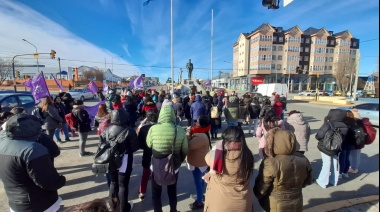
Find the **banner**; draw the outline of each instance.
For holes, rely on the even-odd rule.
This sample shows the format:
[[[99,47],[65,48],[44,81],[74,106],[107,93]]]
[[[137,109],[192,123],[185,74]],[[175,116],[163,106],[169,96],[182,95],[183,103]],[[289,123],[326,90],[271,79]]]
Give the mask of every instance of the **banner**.
[[[133,85],[134,83],[134,89],[139,89],[144,87],[143,84],[143,80],[142,75],[140,76],[134,80]]]
[[[88,91],[89,91],[93,94],[97,93],[98,92],[98,88],[94,82],[92,81],[88,84],[87,88],[88,86]]]
[[[58,87],[60,88],[61,92],[64,92],[64,88],[59,82],[53,74],[50,75],[53,77],[53,78]]]
[[[40,102],[40,99],[50,96],[50,94],[42,71],[38,74],[33,76],[33,78],[23,83],[25,86],[29,87],[30,91],[32,94],[35,100],[35,102],[36,104]]]
[[[263,78],[265,77],[252,77],[251,80],[251,84],[254,85],[264,84],[265,79]]]
[[[129,83],[129,85],[133,90],[134,86],[134,83],[135,79],[131,79]]]
[[[97,104],[93,106],[84,106],[85,109],[88,113],[91,120],[91,126],[95,125],[94,124],[94,119],[97,113],[99,106],[99,105],[104,104],[105,104],[106,101],[104,100],[102,101]]]

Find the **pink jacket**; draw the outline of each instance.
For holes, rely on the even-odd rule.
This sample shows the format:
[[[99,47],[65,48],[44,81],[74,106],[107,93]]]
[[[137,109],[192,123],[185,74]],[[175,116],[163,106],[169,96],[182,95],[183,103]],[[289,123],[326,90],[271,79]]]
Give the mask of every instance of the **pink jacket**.
[[[267,131],[263,125],[264,120],[262,119],[261,118],[260,124],[257,128],[256,133],[256,135],[259,139],[259,149],[265,147],[267,132]],[[278,120],[274,126],[270,126],[269,125],[270,129],[277,127],[281,127],[279,128],[285,129],[284,122],[282,120]]]

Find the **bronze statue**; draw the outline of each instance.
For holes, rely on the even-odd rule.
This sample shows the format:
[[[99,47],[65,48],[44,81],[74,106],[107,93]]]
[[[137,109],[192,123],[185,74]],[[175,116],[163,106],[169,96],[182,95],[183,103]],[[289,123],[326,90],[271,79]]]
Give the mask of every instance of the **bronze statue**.
[[[188,70],[188,76],[189,80],[191,80],[191,76],[193,69],[193,64],[191,63],[191,59],[189,59],[189,61],[186,66],[186,67]]]

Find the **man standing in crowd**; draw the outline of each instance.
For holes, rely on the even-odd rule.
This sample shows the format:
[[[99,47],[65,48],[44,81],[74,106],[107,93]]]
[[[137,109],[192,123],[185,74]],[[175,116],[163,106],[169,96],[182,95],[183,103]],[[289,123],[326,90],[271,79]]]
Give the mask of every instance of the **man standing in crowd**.
[[[66,177],[59,175],[53,164],[48,151],[44,146],[36,142],[41,132],[41,123],[36,117],[25,114],[17,114],[8,119],[5,131],[0,132],[0,177],[3,182],[5,191],[8,198],[11,211],[58,211],[62,200],[58,195],[57,190],[65,185]]]
[[[191,105],[190,110],[191,117],[193,121],[192,125],[196,122],[200,115],[206,115],[206,108],[204,104],[202,102],[202,97],[199,95],[198,94],[195,98],[195,102]]]

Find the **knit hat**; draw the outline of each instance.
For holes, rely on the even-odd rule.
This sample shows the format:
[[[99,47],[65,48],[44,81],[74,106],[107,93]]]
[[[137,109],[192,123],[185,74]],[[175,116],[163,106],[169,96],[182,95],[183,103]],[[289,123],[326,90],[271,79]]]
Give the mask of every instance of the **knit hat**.
[[[353,115],[354,113],[354,118],[359,119],[361,118],[357,108],[353,108],[352,111]]]

